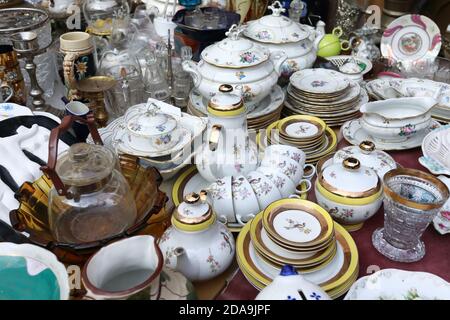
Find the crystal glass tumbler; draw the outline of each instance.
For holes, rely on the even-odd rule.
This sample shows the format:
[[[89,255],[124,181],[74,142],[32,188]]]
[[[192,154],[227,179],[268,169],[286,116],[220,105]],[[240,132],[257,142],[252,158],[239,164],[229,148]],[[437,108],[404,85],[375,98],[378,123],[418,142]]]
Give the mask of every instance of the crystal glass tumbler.
[[[384,200],[384,228],[380,228],[375,231],[372,236],[372,242],[375,248],[382,254],[392,260],[402,262],[414,262],[422,259],[425,254],[425,246],[421,238],[422,234],[449,197],[449,191],[445,184],[435,177],[431,175],[418,170],[401,168],[392,170],[385,174],[383,180],[385,197]]]

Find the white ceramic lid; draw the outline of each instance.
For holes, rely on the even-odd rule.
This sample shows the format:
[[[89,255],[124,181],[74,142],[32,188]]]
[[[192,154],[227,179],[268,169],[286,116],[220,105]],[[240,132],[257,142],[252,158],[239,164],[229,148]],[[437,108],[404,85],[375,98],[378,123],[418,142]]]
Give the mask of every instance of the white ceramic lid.
[[[240,36],[244,28],[233,25],[226,34],[228,37],[221,41],[209,46],[202,51],[201,55],[203,60],[210,64],[221,67],[234,68],[239,68],[255,66],[269,59],[270,52],[259,45],[246,38]]]
[[[178,207],[174,216],[175,219],[184,224],[192,225],[193,224],[199,224],[211,218],[212,212],[211,208],[208,202],[206,202],[206,192],[202,191],[200,194],[192,193],[185,196],[184,201]]]
[[[220,85],[219,89],[219,93],[218,93],[211,98],[207,106],[218,111],[229,111],[236,110],[243,107],[243,101],[241,95],[235,94],[233,91],[233,87],[230,85],[223,84],[225,85]]]
[[[342,163],[342,161],[349,157],[355,157],[362,163],[366,166],[376,171],[379,177],[382,178],[384,174],[393,169],[397,168],[397,165],[395,161],[390,155],[383,151],[375,149],[375,144],[370,141],[364,141],[358,146],[352,146],[346,147],[336,152],[332,160],[336,163]]]
[[[138,114],[133,117],[129,120],[127,124],[128,130],[136,134],[147,136],[155,136],[163,134],[172,132],[177,126],[177,121],[172,115],[157,112],[158,108],[153,108],[155,109],[150,109],[146,112],[142,114]]]
[[[268,7],[272,11],[272,15],[268,15],[256,20],[248,22],[247,27],[244,31],[245,36],[257,41],[267,43],[291,43],[303,40],[310,36],[310,31],[304,26],[282,15],[285,10],[281,5],[279,1],[275,1],[274,4]]]
[[[380,190],[380,181],[376,172],[368,167],[361,165],[360,161],[355,158],[348,157],[341,163],[335,163],[325,168],[319,175],[318,179],[323,187],[332,193],[344,196],[358,197],[367,197],[376,193]]]

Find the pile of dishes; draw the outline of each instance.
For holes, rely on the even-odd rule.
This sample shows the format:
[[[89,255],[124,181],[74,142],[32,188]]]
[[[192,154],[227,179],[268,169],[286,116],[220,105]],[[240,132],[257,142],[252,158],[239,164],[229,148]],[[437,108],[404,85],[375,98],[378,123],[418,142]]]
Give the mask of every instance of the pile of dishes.
[[[365,90],[361,88],[357,82],[348,78],[341,73],[332,70],[317,68],[319,69],[308,69],[295,72],[290,79],[290,83],[287,88],[287,96],[282,114],[285,116],[301,114],[319,117],[323,120],[330,126],[339,126],[347,121],[359,117],[359,107],[368,101],[368,96]]]
[[[404,97],[431,97],[436,99],[437,105],[432,109],[431,116],[438,121],[446,123],[450,123],[450,84],[448,84],[427,79],[410,78],[408,79],[379,79],[373,80],[367,83],[366,88],[370,96],[377,100],[383,100],[391,98]]]
[[[118,154],[127,154],[139,157],[144,162],[157,168],[165,179],[168,179],[190,162],[193,155],[194,139],[200,138],[206,127],[206,120],[183,113],[177,108],[157,100],[150,99],[147,103],[139,104],[129,108],[125,115],[114,120],[106,127],[98,130],[105,145],[113,148]],[[92,139],[89,135],[88,142],[92,143]]]
[[[279,273],[283,265],[288,264],[293,265],[305,279],[322,287],[333,299],[345,294],[358,276],[358,254],[356,246],[352,238],[344,228],[333,221],[330,215],[318,205],[310,201],[299,199],[283,199],[274,202],[244,226],[237,239],[237,260],[240,268],[245,276],[254,287],[260,290],[269,284]]]
[[[275,119],[279,119],[285,97],[284,93],[280,86],[276,85],[270,90],[270,94],[263,98],[260,102],[256,103],[255,108],[248,113],[247,120],[248,128],[256,130],[266,128]],[[189,104],[188,102],[187,112],[192,115],[200,117],[205,117],[207,114],[208,98],[203,97],[197,89],[193,89],[190,94]]]
[[[336,150],[337,141],[337,137],[334,131],[321,119],[313,116],[299,115],[294,116],[290,116],[275,122],[268,126],[266,130],[257,136],[257,141],[260,149],[265,149],[267,146],[279,144],[293,146],[302,150],[306,155],[306,163],[310,164],[314,164],[323,157],[328,155]]]

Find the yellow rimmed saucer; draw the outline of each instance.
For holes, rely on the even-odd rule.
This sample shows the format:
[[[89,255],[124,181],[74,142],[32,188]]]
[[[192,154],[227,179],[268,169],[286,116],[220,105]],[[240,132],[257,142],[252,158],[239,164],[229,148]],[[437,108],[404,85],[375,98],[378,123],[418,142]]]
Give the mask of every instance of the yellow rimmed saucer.
[[[313,267],[326,262],[328,260],[336,254],[336,248],[335,243],[329,244],[325,249],[309,252],[295,252],[291,251],[286,254],[292,253],[290,257],[283,256],[283,248],[279,248],[279,253],[277,253],[272,250],[265,244],[269,238],[264,241],[263,236],[262,214],[258,214],[251,222],[250,234],[252,242],[254,245],[256,250],[269,260],[274,263],[281,266],[285,264],[290,264],[300,269],[307,269]],[[274,243],[274,247],[278,244]],[[297,259],[293,257],[297,255]],[[304,256],[303,259],[299,257]]]
[[[338,243],[338,249],[336,255],[331,263],[321,270],[309,273],[304,273],[300,272],[307,280],[318,284],[326,291],[331,293],[331,297],[335,298],[344,293],[343,288],[350,287],[356,278],[355,274],[358,274],[358,266],[359,257],[357,247],[352,237],[343,227],[336,223],[334,227],[336,232],[336,239]],[[238,264],[245,277],[256,288],[260,290],[269,284],[278,273],[264,269],[262,262],[257,260],[251,240],[250,235],[250,223],[247,223],[240,232],[236,242],[236,255]],[[339,268],[338,272],[334,271]]]
[[[313,141],[320,138],[324,134],[326,127],[326,123],[317,117],[297,115],[289,117],[283,119],[278,122],[277,127],[280,131],[280,135],[287,139],[292,139],[300,141]],[[304,133],[303,137],[301,134],[297,136],[293,135],[289,132],[289,127],[297,124],[301,126],[296,130]],[[310,134],[307,134],[309,130]]]
[[[334,227],[332,218],[327,211],[315,203],[307,200],[295,199],[281,199],[270,204],[262,213],[262,223],[267,234],[271,239],[284,244],[290,247],[302,249],[303,248],[314,248],[328,241],[334,234]]]

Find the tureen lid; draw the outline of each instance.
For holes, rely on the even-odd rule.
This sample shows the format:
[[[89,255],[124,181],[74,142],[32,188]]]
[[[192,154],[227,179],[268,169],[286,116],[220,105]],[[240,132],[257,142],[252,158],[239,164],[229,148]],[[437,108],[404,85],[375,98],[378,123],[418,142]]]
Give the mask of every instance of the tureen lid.
[[[353,157],[348,157],[341,163],[335,163],[327,167],[319,174],[318,179],[321,186],[327,191],[339,196],[351,198],[365,198],[378,193],[381,189],[381,181],[374,170],[361,164],[359,160]]]
[[[245,111],[243,100],[241,96],[233,93],[233,86],[226,84],[224,84],[219,86],[219,93],[214,96],[209,100],[208,105],[208,112],[212,113],[214,114],[218,112],[222,114],[223,113],[232,112],[235,114],[239,114]]]
[[[355,157],[366,166],[376,171],[379,177],[382,178],[385,173],[393,169],[397,168],[396,162],[390,155],[385,152],[380,150],[376,150],[375,144],[370,141],[362,141],[359,146],[352,146],[346,147],[336,152],[333,159],[334,163],[340,163],[344,160],[349,157]]]
[[[153,104],[153,108],[149,108],[145,113],[136,115],[129,120],[127,124],[128,130],[139,135],[150,136],[160,135],[166,133],[172,132],[177,126],[177,120],[173,116],[164,113],[158,112],[160,109],[157,105]]]
[[[305,39],[310,36],[310,31],[304,26],[282,15],[285,10],[281,5],[279,1],[275,1],[272,6],[267,7],[272,11],[272,15],[268,15],[254,21],[248,22],[247,27],[244,32],[245,36],[257,41],[267,43],[288,43],[297,42]]]
[[[115,157],[111,150],[103,146],[84,143],[76,143],[61,155],[60,155],[55,169],[62,181],[67,185],[80,187],[89,185],[100,182],[108,177],[113,170],[116,163]]]
[[[226,34],[227,38],[204,49],[201,54],[203,60],[210,64],[221,67],[232,68],[239,68],[255,66],[269,59],[270,53],[261,46],[248,39],[241,37],[240,35],[243,31],[242,26],[233,25]]]
[[[204,229],[214,222],[214,216],[211,207],[207,201],[206,202],[207,192],[203,190],[199,194],[195,193],[191,193],[187,194],[184,198],[184,202],[181,203],[175,211],[172,217],[172,222],[177,228],[188,231],[199,231]]]

